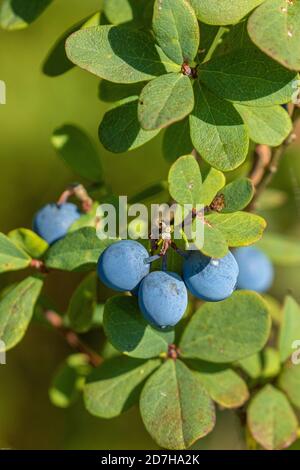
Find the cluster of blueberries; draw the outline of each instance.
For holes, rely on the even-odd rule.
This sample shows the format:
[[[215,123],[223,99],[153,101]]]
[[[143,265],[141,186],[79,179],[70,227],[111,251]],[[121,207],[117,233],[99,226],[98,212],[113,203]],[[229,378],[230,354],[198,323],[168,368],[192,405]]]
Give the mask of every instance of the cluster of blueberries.
[[[212,259],[197,251],[191,251],[184,253],[183,276],[167,271],[150,271],[151,264],[148,252],[141,243],[131,240],[121,240],[109,246],[99,257],[97,268],[99,278],[107,287],[120,292],[130,291],[138,297],[139,307],[146,320],[151,324],[157,327],[163,328],[174,325],[179,322],[186,310],[188,301],[188,291],[197,298],[207,301],[216,302],[228,298],[236,288],[264,292],[268,290],[273,280],[273,266],[264,253],[255,247],[246,247],[237,249],[220,259]],[[62,238],[66,235],[69,228],[81,215],[76,205],[71,203],[64,203],[59,205],[54,203],[45,206],[37,212],[33,224],[34,231],[50,244]]]
[[[220,259],[212,259],[197,251],[187,252],[184,261],[182,279],[178,274],[167,271],[150,271],[149,255],[143,245],[136,241],[130,240],[123,240],[113,244],[102,253],[98,261],[97,271],[100,279],[106,286],[120,292],[130,291],[138,297],[139,307],[145,319],[151,324],[157,327],[162,328],[173,326],[178,323],[186,311],[188,300],[188,291],[197,298],[207,301],[216,302],[228,298],[236,288],[254,290],[262,293],[269,288],[273,279],[273,267],[266,255],[255,247],[246,247],[235,250],[234,255],[230,252],[224,257]]]

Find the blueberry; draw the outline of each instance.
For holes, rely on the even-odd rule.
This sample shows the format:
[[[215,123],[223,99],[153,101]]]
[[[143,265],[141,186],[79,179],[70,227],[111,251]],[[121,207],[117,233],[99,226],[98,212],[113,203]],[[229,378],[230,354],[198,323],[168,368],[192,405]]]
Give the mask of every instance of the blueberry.
[[[172,272],[154,271],[147,275],[142,282],[139,289],[139,306],[144,317],[148,322],[157,327],[163,328],[177,324],[184,314],[187,307],[188,299],[187,290],[183,281],[180,276]]]
[[[190,252],[190,253],[183,266],[183,276],[186,286],[195,297],[208,301],[214,302],[223,300],[230,296],[235,289],[239,270],[235,259],[231,252],[221,259],[213,259],[198,251]]]
[[[66,203],[59,205],[53,203],[45,206],[36,213],[33,223],[33,230],[50,244],[64,237],[70,227],[81,215],[76,205],[70,203]]]
[[[239,274],[237,284],[237,288],[242,289],[252,290],[263,293],[271,287],[274,276],[274,272],[272,264],[268,257],[259,249],[253,246],[247,247],[240,248],[234,251],[234,255],[237,261],[239,268]]]
[[[150,264],[145,264],[144,260],[150,256],[143,245],[136,241],[130,240],[121,240],[109,246],[101,255],[98,261],[97,270],[100,280],[108,287],[117,291],[134,291],[140,282],[149,272],[150,268]]]

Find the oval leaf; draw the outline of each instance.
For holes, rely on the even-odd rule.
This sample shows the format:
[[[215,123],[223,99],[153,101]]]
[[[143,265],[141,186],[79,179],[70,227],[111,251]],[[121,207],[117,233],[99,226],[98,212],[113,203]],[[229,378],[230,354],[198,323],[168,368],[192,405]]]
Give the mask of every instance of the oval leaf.
[[[190,204],[194,207],[201,202],[200,198],[202,185],[202,179],[199,166],[193,155],[188,155],[180,158],[172,165],[168,175],[169,191],[173,199],[180,204]]]
[[[235,372],[233,370],[220,365],[219,365],[192,360],[188,362],[189,367],[195,370],[198,377],[212,399],[221,406],[225,408],[237,408],[243,405],[249,399],[249,392],[246,384],[242,378]]]
[[[271,146],[278,146],[285,140],[292,130],[292,122],[287,112],[280,106],[260,107],[244,106],[240,104],[235,104],[235,107],[242,117],[248,130],[250,139],[254,142]]]
[[[223,363],[235,361],[245,358],[261,350],[265,344],[269,335],[271,323],[267,306],[260,296],[253,292],[241,291],[237,291],[229,298],[223,301],[216,303],[206,303],[195,313],[185,330],[182,337],[180,345],[183,356],[188,358],[201,359],[211,362],[218,362]]]
[[[145,361],[122,356],[113,358],[104,362],[100,367],[96,368],[88,378],[84,390],[84,395],[85,407],[92,415],[103,418],[112,418],[119,415],[135,404],[138,399],[144,380],[161,364],[159,359]]]
[[[253,244],[261,238],[266,227],[266,222],[262,217],[246,212],[242,212],[238,211],[230,214],[223,214],[215,213],[207,216],[206,221],[212,226],[217,229],[222,233],[230,247],[245,246]]]
[[[229,171],[234,169],[241,165],[246,158],[248,152],[249,140],[245,126],[241,117],[234,108],[232,104],[219,98],[208,91],[197,82],[195,86],[195,106],[190,118],[191,139],[196,149],[205,160],[212,166],[222,171]]]
[[[155,137],[159,133],[159,129],[150,131],[143,130],[138,120],[138,100],[135,96],[129,99],[126,99],[117,106],[106,113],[99,127],[99,138],[104,147],[111,152],[118,153],[124,152],[135,149],[143,145],[147,142]]]
[[[253,106],[270,106],[289,102],[295,90],[294,83],[297,78],[296,74],[286,69],[282,66],[268,57],[263,53],[254,47],[235,50],[225,55],[214,58],[199,67],[199,77],[213,93],[224,99]]]
[[[204,179],[202,186],[200,200],[201,204],[205,206],[209,206],[220,189],[221,190],[224,186],[226,181],[223,173],[218,170],[214,168],[210,168]]]
[[[249,428],[255,440],[263,447],[268,450],[277,450],[289,447],[297,438],[297,432],[298,422],[293,410],[284,394],[270,385],[266,385],[252,400],[249,407],[247,415],[248,423]]]
[[[142,91],[139,99],[138,108],[138,117],[142,127],[146,130],[152,130],[165,127],[172,123],[181,120],[191,112],[194,106],[194,96],[191,81],[187,76],[176,73],[171,73],[162,76],[148,83]]]
[[[300,5],[298,1],[276,0],[268,0],[263,3],[251,16],[248,23],[248,32],[253,42],[263,51],[289,69],[296,70],[300,70]]]
[[[59,269],[67,271],[71,271],[93,267],[97,262],[99,257],[106,247],[107,247],[114,241],[109,239],[101,240],[97,237],[95,228],[89,227],[84,227],[84,228],[77,230],[66,235],[66,237],[53,244],[46,254],[45,263],[48,268]]]
[[[152,79],[169,71],[177,71],[180,67],[175,64],[165,57],[160,48],[156,46],[150,35],[142,32],[129,29],[121,26],[99,26],[85,29],[73,33],[68,39],[66,43],[66,50],[68,58],[75,64],[84,69],[104,79],[117,83],[133,83]]]
[[[224,198],[224,208],[220,211],[223,213],[229,213],[233,212],[240,211],[246,207],[251,201],[254,194],[254,187],[252,181],[245,177],[236,179],[224,187],[221,192]]]
[[[198,22],[194,11],[190,4],[187,0],[177,0],[175,3],[174,0],[156,0],[154,5],[153,26],[154,33],[158,43],[166,55],[174,62],[181,65],[185,62],[190,63],[195,57],[198,50],[200,38]]]
[[[9,271],[13,271],[25,268],[29,266],[31,262],[31,258],[20,248],[7,237],[2,233],[0,233],[0,273]]]
[[[174,330],[165,331],[161,331],[151,327],[144,319],[139,309],[136,297],[122,296],[114,296],[107,301],[105,305],[103,324],[105,333],[108,339],[117,350],[130,356],[143,359],[157,356],[168,351],[168,345],[174,342]]]
[[[87,134],[83,130],[76,126],[70,124],[66,124],[54,131],[51,138],[51,142],[57,153],[68,166],[77,174],[89,180],[98,182],[102,180],[102,167],[98,152],[93,142]]]
[[[152,437],[161,447],[169,449],[186,449],[192,445],[198,439],[206,435],[213,429],[215,422],[215,413],[213,404],[199,379],[179,360],[168,360],[154,373],[146,383],[141,395],[140,402],[140,409],[143,421],[146,428]]]
[[[29,254],[32,258],[40,258],[46,251],[49,247],[48,243],[34,232],[28,229],[24,228],[19,228],[12,231],[8,233],[8,238],[16,245],[22,250]]]
[[[0,338],[5,344],[6,351],[12,348],[21,341],[26,331],[32,317],[35,305],[41,290],[43,284],[42,280],[34,277],[28,277],[13,288],[4,296],[0,303]]]
[[[227,25],[236,23],[244,17],[264,0],[240,0],[233,2],[230,0],[191,0],[191,3],[199,19],[205,23],[213,25]]]

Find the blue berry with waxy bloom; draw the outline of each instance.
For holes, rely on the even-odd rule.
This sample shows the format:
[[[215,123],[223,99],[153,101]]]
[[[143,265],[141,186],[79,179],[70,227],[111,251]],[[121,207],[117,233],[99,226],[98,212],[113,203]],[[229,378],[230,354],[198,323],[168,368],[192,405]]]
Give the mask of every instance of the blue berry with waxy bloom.
[[[98,261],[97,270],[100,280],[108,287],[114,290],[122,292],[129,291],[134,291],[143,278],[150,272],[150,264],[144,261],[150,256],[143,245],[136,241],[132,240],[121,240],[109,246],[101,255]]]
[[[233,292],[235,290],[239,271],[237,262],[230,251],[225,257],[218,259],[214,259],[206,256],[199,251],[192,251],[184,262],[183,269],[183,277],[186,285],[190,292],[196,297],[203,300],[214,302],[223,300],[229,297]]]
[[[80,218],[81,214],[76,205],[71,203],[56,204],[52,203],[41,208],[36,214],[33,221],[33,230],[40,236],[50,244],[62,238],[67,234],[68,230],[73,223]]]
[[[138,294],[139,306],[144,317],[149,323],[156,327],[163,328],[176,325],[180,320],[186,311],[188,300],[187,289],[181,277],[175,273],[164,271],[153,271],[145,277],[141,283]]]
[[[239,268],[239,274],[237,284],[237,288],[240,289],[252,290],[261,293],[265,292],[272,286],[274,275],[274,270],[271,262],[264,252],[253,246],[236,249],[234,255],[237,261]]]

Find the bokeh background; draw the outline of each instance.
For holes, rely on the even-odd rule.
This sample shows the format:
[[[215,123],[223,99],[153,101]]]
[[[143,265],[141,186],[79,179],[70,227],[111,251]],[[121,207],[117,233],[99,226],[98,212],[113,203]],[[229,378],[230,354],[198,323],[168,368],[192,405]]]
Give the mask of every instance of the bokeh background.
[[[0,31],[0,79],[5,81],[7,89],[7,104],[0,107],[0,231],[5,232],[18,227],[30,227],[33,214],[41,206],[50,201],[55,201],[64,188],[76,178],[56,155],[50,143],[50,137],[54,129],[66,123],[78,124],[93,137],[101,154],[106,181],[110,184],[115,193],[131,195],[153,183],[166,178],[169,164],[163,158],[161,150],[161,136],[140,149],[127,154],[116,155],[106,152],[98,142],[97,133],[98,125],[108,105],[98,100],[99,79],[81,70],[75,69],[57,78],[50,78],[42,74],[42,64],[49,50],[57,38],[67,29],[99,8],[100,0],[56,0],[37,21],[25,30],[13,32]],[[85,411],[81,401],[67,410],[56,409],[49,401],[48,389],[52,376],[59,364],[70,351],[56,332],[37,324],[32,324],[22,343],[8,354],[6,366],[0,365],[0,448],[39,449],[157,449],[156,445],[147,434],[142,424],[138,411],[134,408],[120,417],[109,421],[93,418]],[[262,214],[267,218],[270,229],[300,238],[300,148],[297,142],[285,156],[279,172],[272,185],[286,193],[286,202],[282,207],[266,211]],[[196,444],[195,448],[243,448],[243,437],[238,421],[232,412],[220,412],[220,418],[213,434]],[[47,279],[47,292],[52,295],[59,311],[64,311],[73,290],[80,280],[80,274],[61,275],[56,273]],[[281,301],[287,292],[292,292],[295,298],[300,302],[299,283],[300,270],[296,268],[277,269],[272,295]],[[0,280],[1,289],[23,273],[15,275],[1,275]]]

